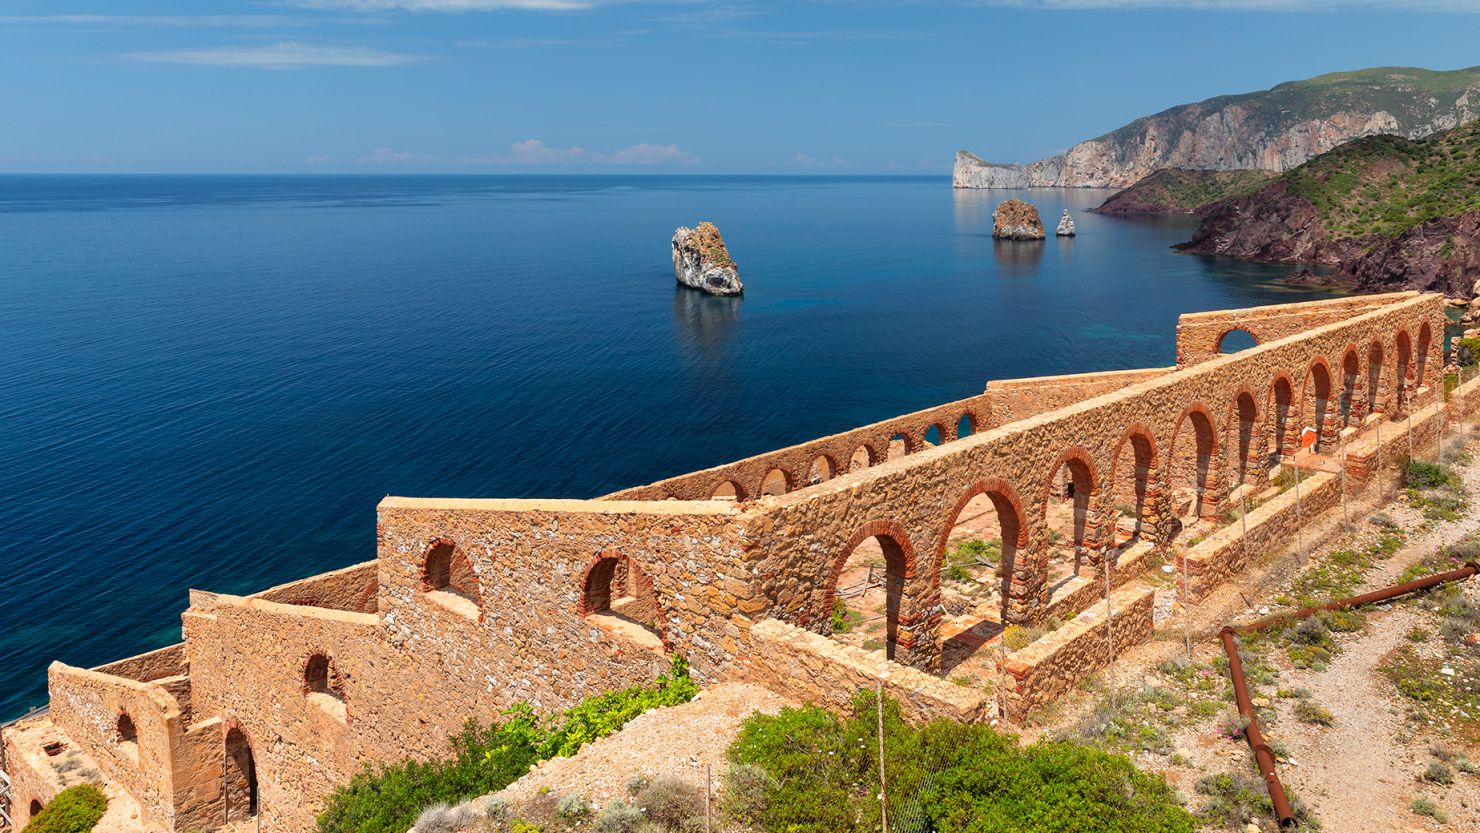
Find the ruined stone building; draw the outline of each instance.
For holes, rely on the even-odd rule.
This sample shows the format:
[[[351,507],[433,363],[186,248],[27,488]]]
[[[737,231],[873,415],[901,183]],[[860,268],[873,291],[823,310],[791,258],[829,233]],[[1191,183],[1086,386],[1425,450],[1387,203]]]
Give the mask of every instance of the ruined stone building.
[[[1168,552],[1193,594],[1204,593],[1258,557],[1288,546],[1296,518],[1293,496],[1281,493],[1248,512],[1245,524],[1219,524],[1233,495],[1290,464],[1304,426],[1315,428],[1315,446],[1302,460],[1301,508],[1308,519],[1366,485],[1374,465],[1426,440],[1459,412],[1439,402],[1444,299],[1436,295],[1401,293],[1182,316],[1177,327],[1177,366],[991,383],[979,395],[735,462],[584,501],[388,497],[379,504],[375,560],[243,596],[191,590],[180,644],[88,670],[56,662],[49,669],[50,710],[5,728],[3,748],[18,830],[68,779],[54,767],[66,751],[84,753],[104,780],[133,798],[146,829],[184,833],[257,817],[266,833],[310,831],[326,796],[368,761],[439,755],[462,723],[524,700],[543,711],[563,708],[594,692],[649,682],[675,651],[687,656],[700,683],[741,676],[834,704],[881,677],[911,715],[945,714],[967,719],[1022,711],[1058,694],[1152,631],[1151,591],[1136,581],[1150,552]],[[1064,617],[1068,624],[1005,658],[1005,686],[966,689],[939,676],[943,650],[967,631],[943,612],[941,562],[953,524],[970,501],[985,496],[1001,529],[1000,607],[989,615],[997,628]],[[888,599],[885,646],[876,654],[828,641],[837,582],[848,555],[870,538],[882,554]],[[1087,563],[1052,579],[1046,506],[1052,499],[1072,504],[1072,544]],[[1237,328],[1258,346],[1223,355],[1222,339]],[[1175,544],[1183,524],[1208,519],[1202,540]],[[1173,505],[1173,483],[1191,483],[1185,506]],[[1106,597],[1113,615],[1114,642],[1106,641]]]

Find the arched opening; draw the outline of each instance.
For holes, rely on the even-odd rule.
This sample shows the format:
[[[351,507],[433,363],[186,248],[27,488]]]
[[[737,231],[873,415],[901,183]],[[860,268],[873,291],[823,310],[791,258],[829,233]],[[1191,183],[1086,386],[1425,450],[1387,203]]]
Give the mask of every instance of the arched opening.
[[[33,799],[30,803],[28,809],[28,814],[31,819],[33,819],[42,812],[44,808],[43,804],[37,799]]]
[[[1244,390],[1235,397],[1233,427],[1235,434],[1235,446],[1237,455],[1235,471],[1231,473],[1232,481],[1242,487],[1245,483],[1249,466],[1254,461],[1255,447],[1254,441],[1255,427],[1257,423],[1257,406],[1253,395]]]
[[[868,468],[874,464],[874,456],[872,450],[866,445],[860,445],[853,453],[850,458],[849,465],[849,472],[856,472]]]
[[[1415,374],[1415,387],[1420,387],[1428,384],[1426,376],[1427,359],[1431,348],[1432,334],[1430,325],[1426,320],[1419,328],[1417,343],[1417,351],[1414,358]]]
[[[914,450],[911,440],[907,435],[901,432],[896,432],[890,438],[886,460],[893,460],[907,455],[913,452]]]
[[[966,413],[962,415],[957,424],[956,437],[960,439],[974,434],[976,428],[974,419],[970,413]]]
[[[245,733],[238,727],[232,727],[225,737],[225,765],[223,777],[227,822],[249,820],[257,815],[259,802],[257,778],[254,755]]]
[[[631,558],[615,551],[603,551],[588,567],[583,580],[581,600],[578,611],[582,616],[593,617],[604,629],[621,634],[643,646],[658,651],[663,650],[666,627],[653,582]]]
[[[1064,456],[1049,477],[1049,483],[1043,506],[1049,555],[1049,573],[1047,578],[1051,593],[1062,582],[1077,576],[1085,556],[1086,528],[1091,500],[1095,490],[1095,475],[1086,454],[1077,450]]]
[[[1239,328],[1235,328],[1226,332],[1218,339],[1217,352],[1221,354],[1232,354],[1258,346],[1258,340],[1249,331]]]
[[[1213,465],[1216,448],[1216,436],[1212,420],[1200,405],[1194,405],[1185,412],[1176,426],[1167,454],[1169,497],[1173,516],[1182,520],[1184,529],[1193,525],[1200,519],[1214,517],[1217,513]]]
[[[737,483],[731,480],[725,480],[718,485],[712,494],[711,499],[718,500],[723,500],[735,502],[743,499],[743,492]]]
[[[124,756],[138,762],[138,733],[135,723],[127,712],[120,712],[116,718],[115,731],[120,750]]]
[[[924,444],[928,447],[936,447],[940,445],[944,442],[944,430],[939,424],[932,424],[926,430],[924,434]]]
[[[760,492],[762,496],[778,496],[786,494],[789,489],[788,479],[786,474],[782,469],[774,468],[767,473],[762,482]]]
[[[891,660],[896,656],[901,608],[909,561],[905,546],[893,534],[875,531],[872,524],[854,536],[833,572],[831,588],[830,630],[841,641],[870,650],[880,650]]]
[[[345,719],[346,714],[345,710],[346,700],[344,689],[344,679],[329,656],[322,653],[314,653],[307,659],[304,669],[304,693],[311,701],[341,720]]]
[[[1152,470],[1155,463],[1155,446],[1147,428],[1130,430],[1119,444],[1111,468],[1110,495],[1116,513],[1115,528],[1111,543],[1118,548],[1126,547],[1140,540],[1148,510],[1147,499]]]
[[[997,650],[981,651],[1003,635],[1006,623],[1023,621],[1027,614],[1022,608],[1023,598],[1014,595],[1013,573],[1025,523],[1019,502],[1012,487],[997,479],[978,481],[967,490],[950,513],[939,540],[937,556],[941,567],[940,602],[947,617],[941,628],[942,645],[941,670],[945,672],[982,676],[994,673]]]
[[[454,611],[472,618],[480,615],[480,596],[478,580],[470,561],[462,549],[449,539],[444,538],[433,543],[428,549],[424,559],[423,576],[423,588],[431,599]]]
[[[831,479],[836,472],[830,459],[825,455],[819,455],[811,462],[808,481],[809,485],[815,485]]]
[[[1301,411],[1301,424],[1297,430],[1303,433],[1306,427],[1314,428],[1317,438],[1312,450],[1317,453],[1325,453],[1328,449],[1332,425],[1331,404],[1333,389],[1331,374],[1324,360],[1316,359],[1308,368],[1304,383]],[[1296,443],[1301,442],[1297,436]]]
[[[1384,359],[1383,347],[1379,341],[1375,340],[1369,345],[1367,360],[1367,401],[1366,406],[1369,413],[1380,413],[1383,409],[1381,397],[1382,368]]]
[[[1351,348],[1344,355],[1342,360],[1340,408],[1340,425],[1345,428],[1361,420],[1360,405],[1355,399],[1360,372],[1359,361],[1355,348]]]
[[[1293,406],[1293,386],[1287,376],[1281,375],[1273,383],[1271,387],[1270,427],[1271,433],[1271,466],[1281,462],[1293,449],[1293,439],[1290,427],[1290,419]]]
[[[1396,413],[1401,414],[1407,411],[1411,381],[1410,377],[1412,353],[1410,339],[1406,331],[1400,330],[1396,337],[1396,362],[1395,385]]]

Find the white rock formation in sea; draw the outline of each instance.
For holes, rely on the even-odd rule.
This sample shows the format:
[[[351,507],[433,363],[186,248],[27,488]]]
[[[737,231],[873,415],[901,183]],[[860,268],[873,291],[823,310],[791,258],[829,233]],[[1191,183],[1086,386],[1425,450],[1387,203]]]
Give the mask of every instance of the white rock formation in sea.
[[[719,230],[711,222],[701,222],[695,228],[681,227],[676,230],[672,240],[672,257],[676,279],[678,283],[716,295],[729,296],[742,294],[743,290],[736,265],[730,256]]]
[[[1045,238],[1046,234],[1036,207],[1023,201],[1012,199],[999,204],[993,214],[994,226],[992,234],[994,238],[1014,240],[1040,240]]]
[[[1065,208],[1056,229],[1056,236],[1076,236],[1076,227],[1068,209]]]

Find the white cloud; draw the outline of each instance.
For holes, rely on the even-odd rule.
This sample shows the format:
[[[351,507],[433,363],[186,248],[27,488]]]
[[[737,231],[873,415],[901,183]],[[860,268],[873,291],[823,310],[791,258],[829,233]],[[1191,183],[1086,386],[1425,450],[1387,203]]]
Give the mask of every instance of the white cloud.
[[[436,157],[403,150],[395,150],[389,147],[376,148],[371,154],[358,158],[356,162],[362,164],[397,164],[420,163],[435,161]]]
[[[671,164],[693,165],[699,161],[698,157],[680,149],[675,145],[660,146],[643,142],[615,152],[608,157],[609,161],[614,164],[650,165]]]
[[[975,0],[974,5],[1006,6],[1029,9],[1071,10],[1116,9],[1157,9],[1255,11],[1319,11],[1392,9],[1410,11],[1480,12],[1480,0]]]
[[[839,167],[848,165],[847,160],[835,155],[829,160],[820,160],[808,154],[802,153],[796,153],[787,162],[787,166],[803,168]]]
[[[576,164],[605,165],[691,165],[700,162],[698,157],[673,145],[664,146],[642,143],[609,153],[589,151],[579,146],[553,147],[536,138],[510,145],[507,152],[469,155],[459,158],[459,162],[484,165],[531,166],[550,166]]]
[[[427,56],[388,52],[369,47],[313,45],[291,40],[263,46],[228,47],[125,53],[122,57],[137,61],[254,68],[278,70],[332,66],[357,67],[379,67],[400,65],[427,59]]]

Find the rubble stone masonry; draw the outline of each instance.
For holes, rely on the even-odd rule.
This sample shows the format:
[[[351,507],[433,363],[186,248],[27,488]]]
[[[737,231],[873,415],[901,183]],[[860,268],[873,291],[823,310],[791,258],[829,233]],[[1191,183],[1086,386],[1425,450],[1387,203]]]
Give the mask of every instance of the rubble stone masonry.
[[[1150,636],[1150,595],[1135,581],[1152,551],[1181,552],[1171,494],[1178,481],[1196,485],[1199,515],[1216,520],[1233,483],[1253,483],[1287,461],[1303,425],[1317,427],[1328,462],[1333,438],[1346,438],[1353,490],[1367,482],[1376,426],[1413,417],[1418,432],[1434,430],[1444,316],[1440,295],[1401,294],[1184,316],[1178,330],[1178,367],[990,383],[982,394],[785,449],[590,500],[489,500],[388,497],[379,504],[376,560],[243,597],[191,590],[181,645],[88,671],[56,663],[50,670],[51,715],[26,723],[27,738],[49,736],[88,753],[104,778],[132,796],[148,829],[181,833],[254,818],[267,833],[310,831],[326,796],[367,762],[439,755],[465,719],[487,720],[516,701],[550,713],[597,692],[650,682],[676,652],[686,656],[701,684],[743,675],[841,709],[856,689],[883,682],[913,716],[977,719],[996,715],[997,698],[940,679],[940,563],[951,529],[969,499],[985,494],[998,512],[1006,571],[1003,622],[1031,624],[1055,615],[1071,621],[1008,658],[1006,703],[1015,715],[1058,694],[1109,659],[1103,618],[1104,580],[1094,573],[1049,587],[1046,504],[1071,479],[1088,506],[1082,543],[1093,563],[1111,567],[1116,651]],[[879,538],[898,597],[892,660],[828,642],[835,588],[847,555],[866,538]],[[1234,524],[1191,549],[1186,557],[1199,592],[1239,570],[1243,551]],[[1279,495],[1248,517],[1261,553],[1288,541],[1293,516],[1288,498]],[[57,783],[28,758],[13,770],[17,806],[50,799]],[[1116,544],[1116,494],[1135,492],[1142,531],[1133,547]],[[1312,513],[1340,499],[1333,475],[1312,475],[1302,496]],[[1250,330],[1260,345],[1233,355],[1216,354],[1222,334],[1236,325]],[[5,731],[7,756],[17,732]]]

